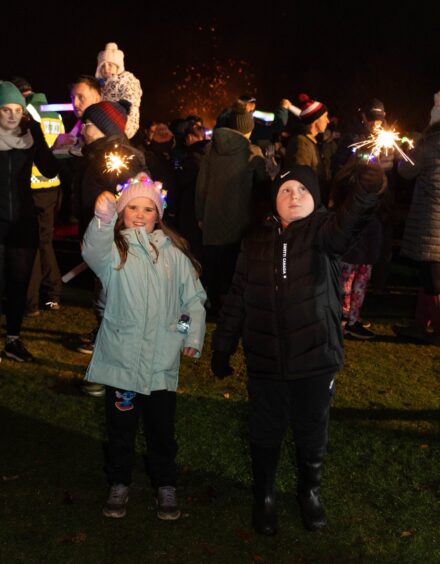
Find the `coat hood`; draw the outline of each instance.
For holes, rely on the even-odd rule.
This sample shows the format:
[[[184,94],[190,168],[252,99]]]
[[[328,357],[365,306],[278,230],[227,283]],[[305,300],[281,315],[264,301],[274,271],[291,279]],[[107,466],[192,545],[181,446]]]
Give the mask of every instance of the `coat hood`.
[[[232,129],[222,127],[214,130],[212,140],[212,146],[215,152],[221,155],[230,155],[242,152],[249,149],[250,141],[242,134]]]

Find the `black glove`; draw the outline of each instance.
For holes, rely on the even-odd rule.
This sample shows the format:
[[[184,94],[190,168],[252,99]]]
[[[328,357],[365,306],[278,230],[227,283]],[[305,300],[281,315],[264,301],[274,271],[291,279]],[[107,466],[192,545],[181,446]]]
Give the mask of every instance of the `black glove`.
[[[226,352],[220,351],[213,351],[211,361],[211,367],[212,371],[216,377],[221,379],[234,373],[234,369],[229,365],[230,354]]]
[[[356,174],[357,178],[359,182],[366,192],[371,193],[377,193],[381,191],[384,186],[385,175],[381,167],[377,164],[360,164],[357,169]]]

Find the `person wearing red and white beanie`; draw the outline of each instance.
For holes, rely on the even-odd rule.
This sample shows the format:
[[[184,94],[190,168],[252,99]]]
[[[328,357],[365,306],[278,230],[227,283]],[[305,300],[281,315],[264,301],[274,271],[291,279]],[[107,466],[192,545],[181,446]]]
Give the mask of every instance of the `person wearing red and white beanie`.
[[[312,99],[306,94],[301,94],[298,96],[301,110],[299,118],[304,127],[304,131],[301,133],[292,137],[287,146],[284,164],[284,170],[288,170],[295,164],[310,166],[317,175],[319,179],[321,187],[321,191],[327,193],[326,185],[330,176],[329,171],[325,170],[317,139],[318,135],[324,133],[329,123],[327,107],[321,102]],[[322,197],[322,201],[326,202],[326,197]]]
[[[300,94],[298,98],[300,102],[301,112],[299,115],[300,120],[305,124],[309,125],[316,121],[323,116],[328,113],[327,107],[321,102],[314,100],[310,99],[307,94]],[[323,123],[326,120],[322,120]]]

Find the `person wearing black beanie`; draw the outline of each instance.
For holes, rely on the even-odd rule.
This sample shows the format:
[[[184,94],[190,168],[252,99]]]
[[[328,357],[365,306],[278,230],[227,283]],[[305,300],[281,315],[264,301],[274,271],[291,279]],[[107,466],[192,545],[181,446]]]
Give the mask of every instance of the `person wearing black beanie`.
[[[340,275],[340,258],[356,239],[373,213],[385,188],[384,175],[381,167],[359,163],[352,175],[350,195],[346,205],[335,214],[321,205],[318,179],[309,166],[294,165],[274,179],[272,186],[274,213],[264,225],[247,236],[243,241],[231,288],[220,313],[220,318],[213,336],[211,367],[215,376],[222,378],[234,373],[228,361],[242,338],[248,376],[250,446],[254,487],[252,519],[254,529],[261,535],[275,535],[278,530],[274,486],[281,445],[287,429],[291,425],[295,442],[298,473],[297,499],[303,524],[309,530],[316,531],[326,526],[326,518],[320,497],[321,474],[326,451],[330,403],[335,389],[335,377],[343,363],[343,339],[341,327]]]

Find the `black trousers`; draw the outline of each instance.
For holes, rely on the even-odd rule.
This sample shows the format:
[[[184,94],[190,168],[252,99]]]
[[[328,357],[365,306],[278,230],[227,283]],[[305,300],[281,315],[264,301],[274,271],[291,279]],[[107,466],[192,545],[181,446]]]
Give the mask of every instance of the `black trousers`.
[[[143,420],[144,430],[147,446],[147,461],[148,471],[153,488],[169,485],[176,486],[176,464],[177,444],[175,438],[175,425],[176,393],[164,390],[152,392],[150,396],[138,394],[130,401],[128,407],[120,404],[125,399],[120,397],[124,391],[106,385],[106,416],[108,437],[109,441],[107,470],[110,484],[117,484],[121,483],[127,485],[131,483],[135,451],[135,438],[141,416]]]
[[[26,297],[34,260],[38,245],[38,225],[36,217],[20,218],[13,222],[0,221],[0,297],[5,290],[6,303],[5,307],[6,321],[6,330],[8,335],[19,335],[26,306]]]
[[[51,301],[56,302],[60,301],[62,285],[61,277],[56,258],[53,246],[53,233],[55,212],[59,196],[59,188],[53,188],[37,190],[33,190],[33,197],[36,210],[39,228],[39,247],[35,259],[28,291],[27,299],[28,303],[27,306],[29,310],[38,310],[41,296],[43,302]]]
[[[240,243],[225,245],[207,245],[203,246],[203,283],[207,290],[207,294],[211,303],[212,309],[220,309],[221,305],[221,298],[228,293],[234,273],[236,263],[240,248]]]
[[[328,437],[328,425],[330,405],[335,390],[335,376],[333,373],[314,377],[307,377],[292,381],[261,379],[250,379],[248,383],[250,435],[250,442],[255,445],[267,448],[279,447],[290,425],[291,426],[296,447],[304,452],[310,452],[325,451]]]

